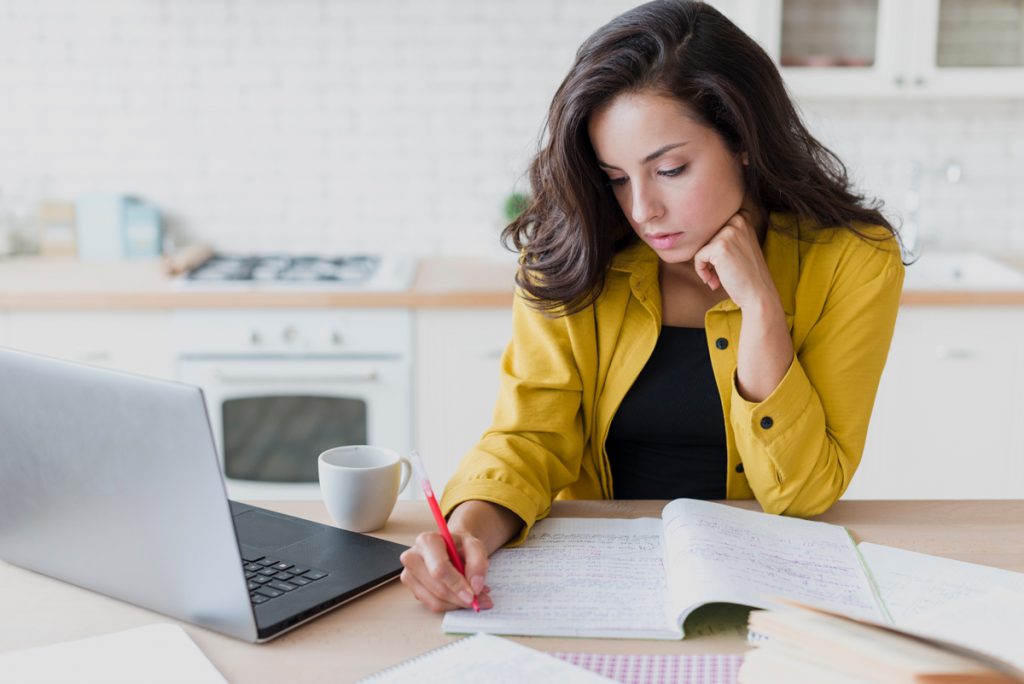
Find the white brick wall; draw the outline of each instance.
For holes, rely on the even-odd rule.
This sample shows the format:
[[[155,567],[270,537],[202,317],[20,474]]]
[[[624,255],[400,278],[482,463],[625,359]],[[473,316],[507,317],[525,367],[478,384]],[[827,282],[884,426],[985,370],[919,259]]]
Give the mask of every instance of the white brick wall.
[[[226,250],[362,250],[497,255],[503,197],[522,185],[526,163],[535,149],[546,106],[584,36],[632,3],[627,0],[95,0],[0,0],[0,190],[17,201],[45,195],[70,198],[91,191],[123,191],[144,196],[164,209],[173,232],[182,240],[205,239]],[[812,127],[845,158],[862,187],[890,201],[893,212],[902,210],[913,158],[922,162],[922,220],[931,239],[1024,251],[1024,103],[805,105]],[[944,165],[952,159],[962,165],[963,179],[954,186],[943,180]]]
[[[813,132],[842,157],[859,187],[885,201],[888,214],[899,219],[907,209],[908,192],[915,191],[921,196],[917,216],[923,244],[1024,253],[1024,102],[963,102],[936,102],[804,103],[802,109]],[[960,177],[954,183],[947,172],[951,165],[959,168]],[[919,164],[919,180],[915,183],[914,164]]]

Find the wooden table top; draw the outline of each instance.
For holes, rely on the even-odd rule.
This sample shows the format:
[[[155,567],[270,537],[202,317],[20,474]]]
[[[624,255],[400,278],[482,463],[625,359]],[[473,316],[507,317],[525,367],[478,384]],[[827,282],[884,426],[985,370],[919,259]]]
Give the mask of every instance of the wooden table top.
[[[180,623],[230,682],[350,682],[459,638],[441,632],[441,616],[424,609],[397,580],[264,645],[249,644],[188,624]],[[841,501],[818,519],[846,526],[858,539],[1024,572],[1024,501]],[[0,632],[0,652],[92,636],[159,622],[178,622],[170,618],[0,562],[0,594],[4,601]],[[513,638],[538,650],[620,653],[742,652],[747,648],[739,634],[719,634],[676,642],[595,639]],[[658,516],[665,502],[653,501],[555,502],[552,515],[584,517],[623,517]],[[424,501],[400,501],[387,526],[375,536],[409,544],[420,531],[431,529],[432,521]],[[260,502],[264,507],[329,524],[321,502],[302,502]],[[750,509],[757,506],[752,502],[730,502]]]

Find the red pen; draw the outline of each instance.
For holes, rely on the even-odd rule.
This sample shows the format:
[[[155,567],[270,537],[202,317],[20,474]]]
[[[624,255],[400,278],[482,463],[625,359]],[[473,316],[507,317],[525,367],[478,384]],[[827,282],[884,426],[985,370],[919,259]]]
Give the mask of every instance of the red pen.
[[[422,489],[435,520],[440,533],[444,539],[450,560],[457,570],[465,577],[465,566],[457,551],[449,529],[434,494],[421,459],[417,451],[410,451],[410,460],[418,478]],[[471,605],[476,612],[480,611],[478,600],[475,593]]]

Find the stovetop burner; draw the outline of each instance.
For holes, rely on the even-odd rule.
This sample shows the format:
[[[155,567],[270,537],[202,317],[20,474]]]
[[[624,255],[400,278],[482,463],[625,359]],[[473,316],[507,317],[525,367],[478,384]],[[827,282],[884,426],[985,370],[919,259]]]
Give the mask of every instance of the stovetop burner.
[[[286,281],[305,282],[318,281],[341,282],[354,284],[367,281],[372,277],[380,262],[380,257],[365,255],[337,257],[272,255],[258,256],[242,256],[216,255],[189,273],[187,279],[195,281]]]
[[[340,256],[297,255],[280,254],[248,255],[216,254],[181,278],[181,285],[190,288],[207,287],[217,289],[226,287],[257,288],[286,288],[306,286],[321,289],[351,289],[371,291],[394,291],[406,289],[410,285],[415,269],[415,259],[407,257],[359,254]]]

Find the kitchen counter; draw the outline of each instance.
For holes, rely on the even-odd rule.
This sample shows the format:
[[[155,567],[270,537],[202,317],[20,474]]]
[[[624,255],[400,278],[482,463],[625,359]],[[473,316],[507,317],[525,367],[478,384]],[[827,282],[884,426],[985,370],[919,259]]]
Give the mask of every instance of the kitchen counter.
[[[182,288],[165,275],[158,260],[129,261],[109,263],[85,263],[73,258],[48,258],[22,256],[0,260],[0,309],[142,309],[229,308],[487,308],[510,306],[512,299],[515,264],[511,262],[465,257],[429,257],[421,259],[412,286],[406,292],[284,291],[219,291],[213,288],[201,291]],[[1024,306],[1024,290],[904,290],[902,304],[908,306]],[[1024,259],[1003,259],[1009,265],[1024,270]]]
[[[515,263],[503,261],[448,257],[421,258],[412,286],[406,292],[371,292],[312,290],[291,292],[281,289],[269,291],[229,291],[212,288],[201,290],[183,288],[164,273],[159,260],[126,261],[109,263],[82,262],[72,258],[46,258],[22,256],[0,260],[0,309],[160,309],[207,308],[462,308],[511,306]]]

